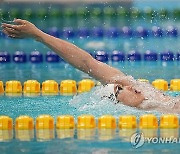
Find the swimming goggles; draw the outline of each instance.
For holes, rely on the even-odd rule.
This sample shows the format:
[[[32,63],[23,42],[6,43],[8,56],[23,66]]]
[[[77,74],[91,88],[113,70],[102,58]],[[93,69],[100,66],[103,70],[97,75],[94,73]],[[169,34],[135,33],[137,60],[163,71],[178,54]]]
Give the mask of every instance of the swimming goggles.
[[[118,85],[117,84],[116,88],[115,92],[116,91],[115,95],[116,99],[119,94],[120,92],[121,91],[123,90],[123,87],[120,85]]]

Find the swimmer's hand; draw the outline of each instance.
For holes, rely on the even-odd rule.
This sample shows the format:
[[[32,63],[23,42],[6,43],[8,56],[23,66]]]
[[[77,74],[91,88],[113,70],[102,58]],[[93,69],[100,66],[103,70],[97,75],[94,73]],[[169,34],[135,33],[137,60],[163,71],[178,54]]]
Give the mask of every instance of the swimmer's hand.
[[[36,38],[36,37],[40,31],[35,25],[25,20],[17,19],[16,18],[13,22],[15,23],[13,24],[2,23],[1,27],[3,28],[3,33],[5,33],[8,37],[15,38]]]

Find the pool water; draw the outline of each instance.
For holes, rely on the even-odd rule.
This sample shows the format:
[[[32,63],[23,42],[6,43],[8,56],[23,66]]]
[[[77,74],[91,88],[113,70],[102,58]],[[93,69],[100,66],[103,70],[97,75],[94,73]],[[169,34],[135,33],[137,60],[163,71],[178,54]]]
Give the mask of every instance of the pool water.
[[[179,143],[165,144],[145,144],[140,148],[134,149],[128,140],[133,132],[139,132],[139,130],[132,130],[132,132],[124,132],[120,129],[110,130],[103,132],[97,129],[81,131],[77,129],[66,132],[61,131],[60,133],[55,129],[50,131],[38,132],[36,129],[30,132],[20,132],[26,136],[24,140],[18,138],[17,132],[14,130],[6,134],[12,137],[6,141],[0,141],[0,153],[12,153],[16,154],[23,153],[71,153],[75,154],[86,153],[137,153],[152,153],[156,152],[161,153],[178,153],[180,148]],[[64,96],[60,95],[54,96],[9,96],[5,94],[0,96],[0,115],[7,115],[14,119],[21,115],[26,115],[30,116],[35,120],[40,114],[49,114],[55,119],[60,115],[68,114],[74,116],[75,120],[82,114],[92,114],[96,119],[103,115],[109,114],[115,116],[117,120],[120,115],[130,114],[135,115],[138,119],[141,115],[148,114],[153,114],[159,118],[163,113],[156,111],[146,111],[126,106],[122,104],[117,104],[107,99],[102,99],[93,93],[99,87],[94,87],[91,92],[79,94],[75,96]],[[111,37],[107,36],[103,37],[78,37],[62,38],[71,42],[84,49],[93,55],[99,50],[103,50],[110,54],[115,50],[123,51],[126,55],[130,50],[137,50],[142,56],[147,50],[151,50],[157,53],[159,58],[162,51],[171,51],[175,55],[179,52],[180,44],[180,38],[178,34],[177,38],[173,36],[154,37],[150,36],[146,38],[140,37]],[[28,59],[26,63],[16,63],[12,61],[9,63],[0,63],[0,79],[4,82],[11,80],[18,80],[22,83],[28,80],[36,80],[41,83],[46,80],[56,80],[59,84],[62,80],[69,79],[79,81],[85,78],[89,78],[96,81],[86,74],[76,69],[65,62],[51,63],[46,62],[44,58],[42,63],[33,64]],[[124,26],[128,26],[135,30],[139,26],[150,29],[154,26],[160,26],[164,31],[169,26],[174,26],[180,29],[180,24],[179,20],[168,19],[164,20],[152,20],[140,19],[134,20],[118,19],[109,19],[93,18],[85,21],[71,18],[65,19],[49,19],[47,18],[40,20],[38,18],[31,21],[40,28],[46,31],[48,28],[56,26],[59,30],[65,27],[71,27],[76,30],[79,28],[84,27],[91,29],[98,27],[104,22],[103,29],[107,29],[111,27],[116,27],[120,28]],[[127,59],[124,61],[116,62],[108,61],[107,63],[112,66],[121,70],[125,73],[131,75],[136,79],[142,78],[147,79],[151,82],[159,78],[164,78],[169,84],[171,79],[180,78],[180,61],[175,59],[171,61],[127,61]],[[24,51],[29,56],[30,52],[35,50],[41,52],[44,56],[50,49],[39,43],[30,39],[18,40],[2,37],[0,37],[0,50],[9,52],[12,56],[15,51]],[[174,130],[169,130],[169,134],[179,135],[179,129]],[[172,92],[168,91],[167,94],[174,96],[179,96],[180,92]],[[154,136],[161,136],[163,130],[158,129]],[[45,139],[38,137],[42,134],[50,137]],[[136,2],[133,4],[140,8],[143,6]],[[169,4],[166,7],[172,9]],[[6,20],[12,20],[11,18]],[[156,8],[157,6],[152,5]]]
[[[89,129],[81,130],[76,129],[69,132],[64,131],[58,132],[58,130],[45,130],[40,133],[39,130],[33,130],[30,134],[21,130],[18,132],[17,130],[12,132],[10,139],[2,142],[0,144],[1,153],[11,153],[13,148],[13,153],[17,154],[22,153],[108,153],[133,152],[142,153],[146,152],[150,153],[158,151],[161,152],[165,151],[168,152],[174,152],[174,149],[179,150],[179,143],[164,144],[145,143],[141,148],[135,149],[131,145],[129,140],[131,135],[128,135],[128,131],[130,131],[129,134],[140,131],[138,130],[122,130],[118,129],[111,129],[105,130],[108,132],[103,132],[103,130],[97,129],[87,130]],[[100,87],[96,87],[89,93],[85,93],[74,96],[30,96],[32,97],[24,96],[18,96],[14,97],[10,96],[1,96],[0,107],[0,115],[7,115],[11,117],[15,120],[17,116],[23,115],[27,115],[31,116],[35,120],[36,117],[42,114],[47,114],[52,115],[55,120],[58,115],[70,114],[74,116],[76,120],[77,117],[83,114],[89,114],[94,115],[96,119],[103,115],[109,114],[115,116],[117,120],[119,116],[129,114],[136,115],[137,119],[142,115],[147,114],[155,114],[158,118],[163,114],[156,111],[145,111],[139,110],[135,108],[129,107],[122,104],[116,104],[108,99],[102,100],[98,95],[94,95],[94,91]],[[170,132],[173,130],[175,134],[179,134],[179,130],[173,128]],[[180,95],[180,93],[176,92],[167,92],[171,95],[175,94]],[[156,135],[160,136],[162,130],[157,130]],[[42,134],[48,138],[42,138]],[[25,134],[22,136],[18,135],[18,134]]]
[[[53,134],[49,140],[38,140],[38,136],[36,131],[33,131],[34,135],[30,141],[22,141],[17,138],[15,130],[13,133],[13,138],[6,142],[0,142],[0,147],[1,153],[42,153],[115,153],[143,153],[145,152],[150,153],[159,151],[160,153],[165,151],[169,153],[179,150],[179,144],[145,144],[140,148],[134,149],[127,138],[130,138],[121,136],[121,132],[118,128],[114,132],[110,132],[110,137],[105,136],[105,137],[100,136],[99,131],[95,129],[88,140],[88,136],[83,139],[76,128],[73,134],[70,138],[59,138],[56,130],[51,134]],[[101,101],[97,98],[92,96],[92,92],[78,95],[76,96],[38,96],[34,97],[20,96],[16,97],[4,96],[0,96],[0,115],[7,115],[11,117],[15,120],[19,115],[28,115],[34,118],[42,114],[47,114],[52,115],[55,120],[58,115],[68,114],[73,115],[76,119],[79,115],[86,114],[94,115],[96,119],[100,116],[107,114],[113,115],[118,119],[119,115],[132,114],[138,117],[147,113],[152,113],[158,117],[160,117],[162,113],[155,111],[143,111],[120,104],[115,104],[109,100]],[[65,62],[52,64],[48,63],[32,64],[28,62],[24,64],[17,64],[12,62],[8,64],[1,64],[0,70],[1,74],[1,80],[5,82],[9,80],[20,80],[22,83],[29,79],[36,79],[41,83],[46,80],[51,79],[56,80],[59,84],[61,80],[68,79],[79,81],[84,78],[90,78],[88,75],[74,68]],[[117,63],[108,62],[110,65],[120,69],[126,73],[133,75],[136,79],[141,78],[148,79],[152,81],[158,78],[163,78],[169,81],[174,78],[179,78],[180,73],[179,61],[161,62],[162,61],[152,62],[147,62],[143,61],[137,62],[130,62],[126,61]],[[169,92],[170,95],[179,95],[179,92]],[[158,134],[161,132],[158,129]]]
[[[64,62],[56,63],[45,63],[47,62],[37,64],[33,64],[29,62],[28,62],[24,64],[18,64],[11,62],[13,63],[5,64],[1,64],[0,71],[2,72],[1,79],[4,83],[5,82],[9,80],[18,80],[22,82],[24,82],[27,80],[33,79],[37,80],[42,83],[43,81],[51,79],[57,81],[59,84],[61,80],[70,79],[76,80],[77,82],[85,78],[91,78],[90,76],[74,68],[70,65],[69,64]],[[170,82],[171,79],[179,78],[180,66],[179,68],[180,61],[159,61],[155,62],[143,61],[131,62],[127,61],[121,62],[111,62],[111,61],[106,64],[108,64],[119,69],[123,72],[129,75],[131,75],[136,79],[142,78],[147,79],[151,82],[155,80],[155,79],[162,78]]]
[[[112,153],[131,152],[135,153],[144,152],[150,153],[159,151],[163,153],[164,151],[169,152],[174,152],[175,150],[179,151],[179,143],[163,144],[160,143],[156,144],[151,143],[146,143],[141,147],[135,150],[130,143],[130,138],[132,133],[140,131],[138,129],[122,130],[118,129],[99,130],[97,129],[88,130],[90,129],[80,130],[77,129],[73,130],[68,130],[59,132],[55,129],[51,130],[45,130],[39,133],[38,130],[34,130],[30,133],[14,130],[9,140],[5,140],[2,142],[0,144],[1,153],[13,153],[17,154],[22,153]],[[31,116],[35,120],[36,117],[42,114],[47,114],[52,115],[55,120],[58,115],[70,114],[74,116],[76,120],[77,117],[83,114],[89,114],[94,115],[96,119],[103,115],[109,114],[115,116],[117,120],[119,116],[129,114],[136,115],[137,119],[142,115],[147,114],[155,114],[158,118],[163,114],[156,111],[145,111],[139,110],[135,108],[129,107],[122,104],[116,104],[108,99],[102,100],[98,96],[94,95],[93,91],[100,87],[96,87],[90,93],[86,93],[80,94],[76,96],[36,96],[32,97],[22,96],[11,97],[5,96],[1,96],[0,107],[1,108],[0,115],[7,115],[11,117],[15,120],[15,118],[21,115],[27,115]],[[175,131],[172,133],[176,135],[179,133],[179,129],[170,129],[169,132]],[[163,129],[155,131],[156,136],[162,136],[161,132]],[[176,93],[171,92],[169,92],[170,96]],[[148,130],[154,133],[154,130]],[[180,95],[180,92],[175,94]],[[41,136],[43,135],[47,138]]]
[[[60,95],[54,96],[32,96],[34,95],[28,96],[1,96],[1,100],[0,105],[1,109],[0,114],[3,115],[8,115],[14,119],[19,116],[25,114],[33,117],[34,118],[42,114],[49,114],[56,118],[58,115],[62,115],[66,114],[73,115],[76,119],[79,115],[86,114],[91,114],[98,118],[99,116],[107,114],[112,115],[117,117],[124,114],[133,114],[139,117],[140,116],[146,113],[152,113],[158,116],[162,115],[161,114],[160,112],[152,111],[145,111],[134,108],[121,104],[116,104],[112,101],[108,99],[102,99],[101,96],[102,91],[105,92],[100,86],[94,88],[91,92],[87,92],[73,96],[64,96]],[[165,92],[168,94],[172,96],[176,96],[180,95],[180,93],[178,92]]]
[[[13,153],[29,153],[27,154],[34,153],[146,153],[153,153],[159,151],[157,152],[162,153],[166,152],[169,153],[174,152],[179,150],[179,144],[144,144],[142,148],[137,149],[133,149],[129,143],[125,141],[123,141],[123,138],[118,136],[118,132],[115,132],[115,138],[110,140],[111,141],[101,141],[96,135],[93,140],[79,140],[77,136],[77,133],[75,133],[74,138],[64,139],[53,139],[50,141],[42,142],[38,142],[35,140],[30,141],[32,142],[22,142],[15,140],[11,142],[7,143],[1,143],[1,152],[4,153],[11,153],[13,148]]]

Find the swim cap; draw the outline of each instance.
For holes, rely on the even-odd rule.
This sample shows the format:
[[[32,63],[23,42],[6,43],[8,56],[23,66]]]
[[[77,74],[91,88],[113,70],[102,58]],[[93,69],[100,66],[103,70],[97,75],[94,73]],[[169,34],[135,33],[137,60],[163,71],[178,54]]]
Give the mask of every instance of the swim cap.
[[[100,91],[101,98],[107,98],[113,101],[115,101],[116,100],[114,90],[114,84],[105,84],[107,85],[102,85]]]

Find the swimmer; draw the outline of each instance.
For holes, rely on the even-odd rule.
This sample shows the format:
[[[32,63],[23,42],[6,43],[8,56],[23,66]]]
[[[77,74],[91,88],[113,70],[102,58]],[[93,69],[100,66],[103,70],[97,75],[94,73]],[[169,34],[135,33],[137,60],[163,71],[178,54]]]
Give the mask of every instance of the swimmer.
[[[117,101],[129,106],[139,108],[137,109],[152,110],[157,110],[162,112],[171,113],[180,113],[180,97],[173,97],[166,95],[161,91],[157,90],[148,83],[142,82],[135,80],[132,76],[128,76],[119,70],[99,61],[95,59],[88,53],[74,45],[66,41],[54,37],[47,34],[43,32],[39,29],[33,24],[28,21],[19,19],[15,19],[14,24],[10,24],[4,23],[0,26],[3,28],[3,32],[7,35],[12,38],[16,38],[20,39],[25,38],[31,38],[46,45],[54,51],[61,57],[76,68],[88,74],[99,81],[104,84],[114,84],[114,96]]]

